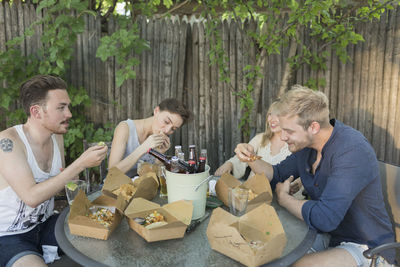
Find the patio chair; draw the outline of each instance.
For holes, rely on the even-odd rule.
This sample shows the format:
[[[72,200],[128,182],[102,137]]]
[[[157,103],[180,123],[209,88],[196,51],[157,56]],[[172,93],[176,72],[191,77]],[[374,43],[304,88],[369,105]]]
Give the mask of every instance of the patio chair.
[[[111,142],[105,142],[108,147],[108,152],[105,159],[103,160],[99,166],[99,179],[97,179],[98,185],[103,184],[103,182],[107,174],[107,171],[108,159],[111,147]],[[84,171],[85,181],[86,181],[88,185],[87,192],[88,194],[96,190],[96,188],[93,188],[93,181],[91,181],[91,174],[89,167]],[[88,143],[84,138],[83,142],[83,146],[84,150],[88,149],[90,147],[98,144],[98,142]],[[93,176],[95,174],[93,173],[92,173]]]
[[[373,248],[367,250],[363,253],[366,258],[372,259],[370,266],[376,266],[378,256],[384,251],[388,249],[396,248],[396,258],[398,263],[400,263],[399,255],[400,241],[400,167],[379,161],[379,165],[385,202],[387,210],[391,219],[394,229],[397,242],[390,243],[381,245],[377,247]]]

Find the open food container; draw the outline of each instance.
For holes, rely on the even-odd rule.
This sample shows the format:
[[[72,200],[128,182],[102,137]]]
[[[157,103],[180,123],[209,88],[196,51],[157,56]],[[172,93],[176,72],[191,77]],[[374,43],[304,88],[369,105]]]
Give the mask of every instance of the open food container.
[[[167,204],[161,207],[160,205],[142,198],[134,198],[125,210],[125,216],[127,217],[130,228],[136,232],[148,242],[180,238],[184,236],[186,228],[190,224],[193,210],[193,206],[191,201],[181,200]],[[159,217],[160,219],[156,220],[150,219],[154,217]],[[142,224],[145,220],[148,223]]]
[[[262,204],[240,217],[234,216],[222,208],[218,208],[213,211],[207,230],[207,237],[211,248],[247,266],[258,266],[269,262],[280,257],[286,245],[287,239],[282,225],[274,208],[267,204]]]
[[[116,199],[118,195],[122,195],[127,205],[131,199],[139,197],[144,198],[150,200],[154,198],[157,194],[159,183],[155,172],[147,172],[138,178],[134,181],[117,168],[113,166],[109,171],[104,182],[104,185],[102,189],[102,193]]]
[[[119,224],[121,222],[123,215],[122,211],[124,203],[121,199],[115,199],[108,196],[102,195],[93,201],[89,201],[84,192],[81,189],[70,207],[70,211],[68,219],[68,223],[71,234],[105,240],[107,240],[110,235]]]

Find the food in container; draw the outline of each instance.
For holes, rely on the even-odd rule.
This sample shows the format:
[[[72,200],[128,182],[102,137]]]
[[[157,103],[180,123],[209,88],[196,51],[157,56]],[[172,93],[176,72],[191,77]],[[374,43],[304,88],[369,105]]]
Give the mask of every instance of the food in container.
[[[92,213],[88,214],[88,217],[93,220],[100,223],[101,224],[107,228],[109,228],[112,224],[114,220],[114,212],[107,208],[105,208],[93,206],[93,207],[89,208]]]

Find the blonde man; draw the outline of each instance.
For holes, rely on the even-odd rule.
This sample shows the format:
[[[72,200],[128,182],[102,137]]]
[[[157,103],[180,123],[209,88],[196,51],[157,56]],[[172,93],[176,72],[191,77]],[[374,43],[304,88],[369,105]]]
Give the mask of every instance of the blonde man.
[[[389,242],[394,242],[394,235],[390,221],[384,205],[377,161],[374,150],[363,135],[359,132],[335,119],[329,120],[329,109],[327,97],[322,93],[300,86],[295,86],[280,98],[278,113],[281,129],[281,139],[287,143],[290,150],[293,154],[279,164],[274,166],[260,160],[250,162],[249,158],[253,153],[253,147],[247,144],[239,144],[235,150],[239,159],[248,163],[255,172],[259,173],[264,172],[271,182],[272,187],[276,187],[276,193],[279,204],[300,219],[305,221],[310,228],[314,228],[320,232],[310,252],[316,252],[308,254],[296,262],[295,266],[369,266],[369,261],[361,254],[365,250]],[[302,183],[311,198],[310,200],[299,200],[290,195],[290,187],[293,177],[301,177]],[[391,263],[394,259],[394,251],[389,251],[383,255]]]

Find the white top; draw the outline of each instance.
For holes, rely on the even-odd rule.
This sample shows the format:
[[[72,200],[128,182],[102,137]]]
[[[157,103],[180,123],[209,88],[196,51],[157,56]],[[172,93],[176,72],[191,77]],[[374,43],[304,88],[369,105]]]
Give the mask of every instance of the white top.
[[[265,147],[261,147],[262,135],[264,134],[258,134],[248,143],[253,146],[256,154],[262,157],[261,159],[271,164],[271,165],[275,165],[287,158],[291,153],[288,148],[287,143],[283,146],[278,154],[274,155],[271,154],[271,143],[269,142]],[[239,179],[243,176],[248,165],[246,162],[242,162],[235,156],[228,160],[228,161],[232,163],[233,167],[233,176]],[[249,176],[250,177],[254,175],[252,171]]]
[[[125,152],[123,159],[130,155],[134,150],[140,146],[139,139],[134,121],[130,119],[129,119],[125,121],[129,127],[129,136]],[[138,162],[142,161],[152,163],[156,162],[155,161],[154,157],[146,153],[137,161],[137,163],[125,174],[131,178],[137,175]]]
[[[45,221],[53,214],[54,204],[54,197],[42,203],[35,208],[29,207],[20,199],[12,188],[9,186],[0,191],[0,236],[12,235],[27,232],[36,226],[36,225]],[[25,145],[27,153],[27,161],[32,171],[33,176],[36,182],[39,183],[59,174],[62,167],[62,161],[59,149],[54,135],[52,136],[53,146],[53,158],[50,173],[45,172],[40,169],[25,135],[22,128],[22,125],[16,125],[15,128],[20,138]]]

